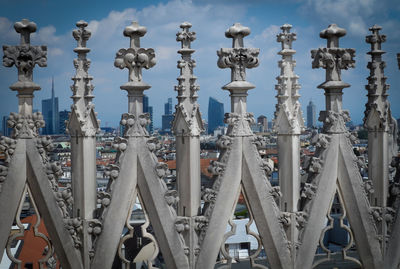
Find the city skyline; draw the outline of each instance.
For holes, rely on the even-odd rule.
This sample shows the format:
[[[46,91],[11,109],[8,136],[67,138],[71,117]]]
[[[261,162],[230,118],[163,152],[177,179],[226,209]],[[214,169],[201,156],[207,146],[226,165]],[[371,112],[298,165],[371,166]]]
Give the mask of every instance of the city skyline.
[[[37,23],[38,32],[32,36],[32,45],[46,44],[48,48],[48,67],[34,70],[34,79],[43,89],[35,93],[34,108],[40,109],[41,101],[48,97],[51,86],[51,76],[56,77],[59,102],[59,110],[69,109],[71,102],[70,79],[74,73],[73,63],[75,42],[70,34],[77,20],[83,19],[88,21],[92,36],[87,45],[91,50],[87,57],[91,59],[91,73],[93,80],[96,110],[102,125],[118,126],[121,114],[127,111],[126,94],[118,88],[126,81],[127,70],[121,71],[113,66],[114,57],[119,48],[129,46],[122,34],[124,27],[134,20],[147,27],[148,33],[142,40],[143,46],[155,48],[157,64],[152,70],[143,70],[143,79],[153,87],[144,93],[150,97],[154,112],[154,126],[160,126],[166,96],[175,96],[176,75],[180,72],[176,67],[179,45],[174,39],[182,21],[190,21],[193,25],[192,30],[197,33],[197,39],[193,46],[196,51],[193,57],[197,64],[196,73],[200,87],[198,102],[204,119],[208,118],[207,104],[209,96],[214,96],[229,108],[229,93],[220,89],[229,79],[229,71],[219,69],[216,64],[217,58],[215,51],[222,47],[231,47],[224,35],[225,30],[237,21],[251,28],[252,34],[246,41],[247,46],[260,48],[260,66],[248,71],[248,80],[257,87],[249,92],[248,101],[250,112],[272,118],[276,101],[274,87],[279,70],[278,66],[280,45],[275,39],[281,24],[290,23],[297,34],[293,47],[297,52],[293,58],[297,61],[296,72],[299,76],[301,105],[304,112],[311,96],[316,106],[317,115],[324,107],[324,96],[317,86],[324,81],[323,70],[312,70],[310,50],[324,45],[318,34],[331,23],[336,23],[347,30],[347,35],[341,39],[341,46],[356,48],[356,68],[343,73],[343,80],[352,85],[344,93],[344,108],[349,110],[353,123],[361,124],[364,116],[368,70],[366,66],[370,58],[367,54],[370,45],[364,42],[370,26],[376,23],[383,27],[381,32],[387,36],[387,41],[381,46],[387,53],[382,56],[387,63],[385,74],[391,87],[388,92],[393,116],[400,119],[400,108],[395,101],[400,99],[400,81],[396,60],[400,38],[400,3],[396,1],[343,1],[334,5],[329,2],[284,0],[278,3],[273,1],[253,1],[245,4],[240,1],[196,1],[182,0],[150,1],[121,1],[110,5],[105,1],[99,1],[94,10],[90,4],[74,1],[58,4],[46,2],[34,3],[26,2],[22,5],[7,0],[0,16],[0,43],[14,45],[19,43],[18,35],[13,30],[13,23],[25,17]],[[0,117],[17,111],[15,93],[7,88],[18,79],[14,71],[1,66],[0,79],[3,88],[0,100]],[[55,6],[64,10],[56,16],[52,11]],[[150,10],[155,16],[148,16]],[[80,7],[78,12],[75,5]]]
[[[208,112],[208,134],[212,134],[217,127],[224,126],[224,104],[220,102],[215,98],[213,97],[209,97]]]

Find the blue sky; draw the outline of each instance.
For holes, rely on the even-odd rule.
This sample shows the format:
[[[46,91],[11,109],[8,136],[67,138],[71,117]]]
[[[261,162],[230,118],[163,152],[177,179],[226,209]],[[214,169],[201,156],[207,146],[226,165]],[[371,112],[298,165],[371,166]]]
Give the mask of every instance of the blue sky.
[[[245,46],[260,48],[260,66],[247,71],[247,80],[257,86],[248,93],[248,110],[256,115],[265,114],[269,120],[273,117],[276,101],[275,79],[280,71],[278,67],[280,44],[276,42],[276,35],[283,23],[291,23],[298,39],[293,44],[297,64],[295,71],[299,76],[301,100],[304,115],[310,98],[317,105],[317,111],[324,109],[324,91],[316,88],[325,78],[324,70],[311,68],[310,49],[325,46],[326,41],[319,38],[319,32],[333,22],[346,29],[348,34],[341,40],[340,47],[356,48],[356,68],[343,71],[342,79],[353,86],[344,90],[344,108],[349,110],[354,123],[361,123],[367,97],[365,87],[369,71],[366,67],[369,57],[366,53],[370,50],[369,44],[365,43],[365,35],[369,34],[368,28],[376,23],[383,27],[382,33],[387,34],[387,42],[382,45],[385,53],[387,83],[391,85],[389,95],[393,116],[400,119],[400,71],[397,66],[396,53],[400,52],[400,0],[295,0],[267,1],[256,0],[242,1],[181,0],[159,1],[146,0],[114,1],[98,1],[2,0],[2,8],[0,12],[0,43],[11,45],[19,43],[19,38],[13,28],[13,23],[27,17],[38,24],[38,32],[32,36],[31,44],[48,46],[48,68],[35,67],[34,81],[42,86],[42,90],[35,93],[34,108],[41,110],[41,100],[51,95],[51,77],[54,76],[56,95],[60,99],[59,110],[68,109],[72,103],[70,85],[75,71],[72,62],[75,57],[73,49],[76,45],[71,33],[77,20],[86,20],[93,35],[87,44],[91,51],[87,56],[93,61],[89,73],[94,77],[96,110],[102,126],[117,127],[122,113],[127,112],[127,96],[119,87],[127,81],[128,71],[113,67],[115,54],[119,49],[128,47],[130,41],[122,35],[124,29],[133,19],[147,27],[147,33],[141,43],[142,47],[155,48],[157,63],[152,69],[143,71],[143,79],[153,87],[146,92],[154,109],[154,125],[160,126],[165,103],[170,96],[176,103],[174,87],[179,71],[176,67],[180,45],[175,39],[181,22],[188,21],[193,24],[192,30],[198,34],[192,46],[197,51],[192,55],[198,64],[194,71],[200,85],[199,100],[203,117],[207,119],[208,97],[212,96],[224,103],[226,111],[230,109],[228,92],[221,89],[230,79],[230,70],[218,68],[216,51],[222,47],[231,47],[231,42],[223,34],[235,21],[251,28],[252,34],[245,39]],[[0,66],[0,117],[17,110],[16,93],[7,88],[17,80],[17,69]]]

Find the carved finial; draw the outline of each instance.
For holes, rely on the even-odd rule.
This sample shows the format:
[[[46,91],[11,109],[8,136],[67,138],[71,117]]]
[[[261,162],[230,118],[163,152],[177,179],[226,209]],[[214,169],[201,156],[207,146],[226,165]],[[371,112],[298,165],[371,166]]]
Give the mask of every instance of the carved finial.
[[[296,33],[290,33],[291,25],[289,24],[285,24],[281,26],[282,32],[277,35],[277,42],[281,42],[282,46],[282,50],[277,53],[283,56],[282,57],[278,64],[281,69],[281,74],[277,77],[278,83],[275,88],[278,92],[277,96],[278,102],[276,106],[274,128],[278,134],[300,134],[301,130],[304,129],[304,122],[302,117],[301,106],[298,100],[300,96],[298,92],[300,88],[300,84],[298,84],[298,76],[294,73],[294,69],[296,62],[292,57],[292,56],[296,51],[292,49],[292,43],[296,38]]]
[[[190,136],[199,136],[204,129],[197,101],[198,96],[197,92],[200,88],[196,81],[197,78],[193,75],[193,70],[196,65],[195,60],[191,59],[191,55],[195,50],[191,49],[191,42],[196,39],[196,33],[188,31],[192,25],[188,22],[184,22],[179,27],[183,29],[176,34],[176,40],[181,43],[181,48],[178,52],[183,56],[178,62],[178,67],[180,70],[180,75],[177,79],[179,83],[175,88],[178,93],[177,100],[178,98],[178,104],[176,107],[176,111],[173,123],[172,124],[172,129],[175,135]]]
[[[371,52],[367,53],[369,54],[374,53],[378,53],[382,54],[386,52],[381,51],[381,43],[384,43],[386,40],[386,35],[380,35],[379,31],[383,28],[382,27],[377,25],[375,25],[369,28],[369,30],[373,33],[370,35],[366,36],[366,43],[372,44],[371,45]]]
[[[326,81],[322,84],[317,87],[320,88],[325,88],[329,87],[340,88],[349,87],[350,85],[341,81],[341,69],[346,69],[355,67],[355,62],[353,58],[355,55],[355,49],[347,49],[339,48],[339,38],[346,34],[346,30],[337,26],[336,24],[332,24],[326,29],[320,32],[320,37],[326,39],[327,39],[327,48],[320,48],[316,50],[311,50],[313,60],[312,67],[315,68],[322,68],[326,69]]]
[[[75,76],[71,79],[75,82],[71,87],[73,94],[72,98],[74,103],[71,107],[72,112],[67,125],[67,130],[71,136],[95,136],[99,129],[99,125],[92,101],[94,97],[93,92],[94,87],[91,82],[93,77],[88,74],[89,67],[91,62],[86,55],[90,50],[90,49],[86,47],[86,43],[89,39],[91,35],[90,31],[86,29],[88,23],[80,19],[75,25],[79,28],[72,31],[72,35],[77,42],[77,46],[74,50],[79,56],[73,61],[76,72]]]
[[[219,56],[218,63],[219,68],[231,68],[231,82],[222,87],[222,89],[230,90],[231,102],[231,109],[232,113],[225,113],[225,122],[228,123],[228,135],[237,136],[248,136],[253,135],[250,126],[254,120],[252,113],[247,113],[247,91],[256,87],[246,80],[246,68],[252,68],[258,66],[259,62],[258,57],[259,53],[259,49],[255,48],[244,48],[243,38],[250,34],[250,29],[241,25],[240,23],[236,23],[225,32],[225,36],[233,39],[232,48],[222,48],[216,53]]]
[[[381,50],[381,43],[386,42],[386,36],[379,33],[382,27],[375,25],[368,29],[373,33],[370,35],[366,36],[366,43],[371,44],[371,50],[367,54],[371,55],[371,60],[367,66],[370,70],[370,75],[368,78],[368,85],[365,86],[368,91],[368,100],[366,107],[364,121],[364,125],[369,131],[376,130],[381,131],[382,129],[386,131],[389,130],[390,123],[392,122],[389,102],[387,100],[389,85],[386,84],[386,79],[384,72],[385,63],[382,59],[381,55],[385,53],[385,51]]]
[[[73,51],[77,52],[82,48],[86,48],[86,43],[89,38],[90,38],[91,34],[91,33],[89,30],[85,29],[88,25],[88,23],[82,20],[81,20],[77,22],[76,25],[79,28],[74,30],[73,29],[72,35],[73,33],[73,36],[77,42],[77,48]],[[87,53],[89,50],[90,49],[86,49]]]
[[[292,27],[293,26],[289,24],[285,24],[280,27],[280,28],[282,31],[282,33],[279,33],[277,36],[277,42],[281,42],[282,44],[282,50],[292,50],[292,42],[297,39],[296,34],[297,33],[291,33],[290,30]]]
[[[3,66],[9,67],[16,66],[18,70],[18,81],[9,87],[13,90],[18,91],[19,101],[19,113],[26,115],[32,114],[32,107],[33,91],[40,90],[40,86],[33,82],[33,69],[36,64],[42,67],[47,66],[47,57],[46,59],[47,50],[47,46],[30,46],[30,34],[36,31],[36,24],[25,19],[20,22],[16,22],[14,25],[16,32],[21,34],[21,42],[19,46],[9,46],[7,45],[3,46],[3,50],[4,54],[3,59]]]
[[[243,38],[250,34],[250,29],[241,25],[240,23],[236,23],[225,31],[225,36],[233,39],[232,45],[232,49],[226,49],[224,48],[217,52],[218,56],[219,56],[218,65],[221,68],[231,68],[232,72],[231,81],[246,81],[246,77],[245,68],[252,68],[258,66],[259,62],[258,59],[259,49],[249,48],[244,48]],[[227,85],[223,87],[227,87]]]
[[[339,48],[339,38],[346,34],[346,30],[337,26],[336,24],[332,24],[326,29],[320,32],[320,37],[326,39],[327,39],[327,47],[314,50],[311,51],[311,56],[313,59],[312,68],[322,68],[326,69],[326,81],[317,87],[324,89],[326,93],[326,110],[320,112],[319,120],[324,123],[324,131],[328,133],[342,133],[347,131],[345,123],[350,120],[348,111],[342,110],[342,89],[351,86],[341,80],[341,70],[351,68],[355,66],[355,49]]]
[[[19,32],[21,36],[20,43],[22,45],[29,45],[30,43],[30,34],[36,32],[37,27],[36,23],[32,22],[27,19],[23,19],[23,20],[14,24],[14,28],[18,34]]]
[[[189,30],[192,26],[192,24],[188,22],[185,22],[180,25],[180,28],[182,28],[182,31],[177,33],[176,36],[177,36],[176,40],[181,42],[181,48],[184,49],[191,49],[191,42],[195,40],[196,38],[196,33],[194,32],[189,32]]]
[[[234,48],[240,48],[244,47],[243,38],[251,33],[250,28],[243,26],[239,23],[235,23],[235,24],[226,30],[225,35],[227,38],[231,38],[233,39],[232,46]]]
[[[129,71],[129,78],[128,82],[119,87],[128,92],[128,113],[126,113],[126,117],[132,118],[132,125],[127,125],[124,134],[126,136],[147,136],[148,133],[145,127],[150,123],[149,117],[150,119],[149,113],[143,113],[143,91],[150,88],[151,86],[144,82],[142,78],[142,68],[148,69],[152,67],[156,64],[154,50],[151,48],[146,49],[140,47],[140,38],[144,36],[147,31],[146,27],[140,25],[136,22],[132,22],[132,24],[126,27],[123,32],[123,35],[130,38],[130,48],[126,49],[120,49],[116,54],[114,65],[121,69],[127,68]]]
[[[147,28],[138,24],[138,22],[134,21],[130,25],[125,28],[123,33],[125,37],[130,37],[130,47],[132,48],[139,49],[140,47],[140,37],[143,37],[147,32]]]
[[[130,48],[126,49],[121,49],[117,52],[115,60],[114,65],[120,69],[127,68],[129,69],[129,82],[121,87],[122,89],[129,90],[128,88],[131,86],[139,86],[146,87],[142,89],[145,90],[151,87],[143,82],[142,81],[142,68],[149,69],[155,65],[155,55],[153,49],[146,49],[140,48],[140,37],[142,37],[146,34],[147,30],[145,26],[141,26],[136,22],[132,22],[131,26],[127,26],[123,32],[124,36],[130,37]]]
[[[326,39],[327,39],[327,47],[330,48],[338,48],[339,46],[339,38],[344,36],[345,34],[346,36],[346,30],[337,26],[336,24],[330,24],[327,29],[322,30],[320,33],[320,37]]]

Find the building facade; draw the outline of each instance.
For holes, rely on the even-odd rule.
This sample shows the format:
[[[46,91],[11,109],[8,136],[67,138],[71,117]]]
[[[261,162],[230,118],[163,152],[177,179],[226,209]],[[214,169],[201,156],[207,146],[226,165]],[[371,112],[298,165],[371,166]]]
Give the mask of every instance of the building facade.
[[[208,132],[209,134],[213,134],[214,130],[218,127],[220,126],[224,126],[224,104],[212,97],[209,98],[208,113]]]
[[[164,109],[164,114],[167,115],[171,115],[172,113],[172,98],[168,98],[168,100],[166,104],[165,102]]]
[[[58,97],[55,97],[54,88],[54,79],[52,79],[52,81],[51,98],[42,100],[42,111],[43,117],[46,123],[45,127],[42,130],[43,134],[50,135],[59,133],[59,104]]]
[[[257,124],[259,124],[263,127],[261,127],[261,132],[265,132],[268,131],[268,120],[266,116],[262,115],[260,115],[257,119]]]
[[[2,135],[7,136],[11,136],[12,130],[12,129],[8,127],[7,120],[8,122],[8,116],[3,116],[2,121]]]
[[[310,101],[307,107],[307,128],[315,128],[316,126],[316,107],[314,103],[310,100]]]
[[[172,98],[168,98],[168,100],[164,105],[164,115],[162,115],[162,131],[166,133],[171,133],[171,124],[174,118],[174,116],[172,113]]]
[[[149,97],[146,95],[144,95],[143,100],[143,112],[145,113],[149,113],[151,122],[150,123],[146,128],[149,133],[153,133],[154,129],[153,120],[153,107],[149,105]]]
[[[59,112],[59,127],[58,134],[62,134],[66,133],[66,121],[68,120],[70,111],[66,110],[64,110]]]

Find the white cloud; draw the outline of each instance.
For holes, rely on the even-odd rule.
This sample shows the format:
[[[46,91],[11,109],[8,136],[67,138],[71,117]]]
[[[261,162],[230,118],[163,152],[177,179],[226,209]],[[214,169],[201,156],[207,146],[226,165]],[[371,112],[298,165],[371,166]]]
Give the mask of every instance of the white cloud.
[[[92,40],[108,40],[113,38],[117,34],[121,35],[123,31],[124,27],[126,27],[128,22],[136,19],[136,9],[129,8],[120,12],[118,11],[111,11],[106,18],[99,20],[93,20],[89,22],[88,28],[92,33]]]
[[[48,50],[48,54],[51,56],[59,56],[63,54],[64,53],[62,49],[58,48],[51,48]]]
[[[277,25],[271,25],[262,32],[261,36],[265,39],[275,39],[277,34],[279,33],[280,29],[281,28]]]
[[[3,33],[1,34],[8,32],[12,27],[12,23],[9,19],[4,17],[0,17],[0,33]]]
[[[360,36],[366,36],[364,35],[368,34],[368,28],[365,22],[360,18],[354,18],[353,20],[349,22],[349,32]]]
[[[0,32],[1,40],[8,40],[6,41],[10,44],[14,43],[19,42],[19,34],[16,33],[13,27],[13,24],[8,18],[4,17],[0,17]]]
[[[155,50],[157,53],[157,60],[168,60],[174,57],[175,57],[177,49],[176,45],[175,47],[173,47],[159,46],[155,48]]]
[[[53,44],[58,42],[59,40],[60,42],[60,37],[56,35],[56,28],[52,25],[49,26],[41,27],[38,29],[37,36],[37,42],[47,44]]]
[[[254,34],[247,38],[245,42],[246,42],[247,46],[252,47],[259,47],[261,46],[263,48],[267,46],[271,46],[277,47],[278,43],[276,41],[276,36],[280,31],[280,26],[276,25],[271,25],[266,28],[259,34]]]
[[[367,23],[368,19],[376,14],[380,14],[380,11],[385,8],[381,2],[376,0],[307,0],[302,7],[302,12],[314,19],[320,20],[326,24],[336,23],[341,27],[347,28],[352,35],[361,36],[366,34],[368,30]]]

